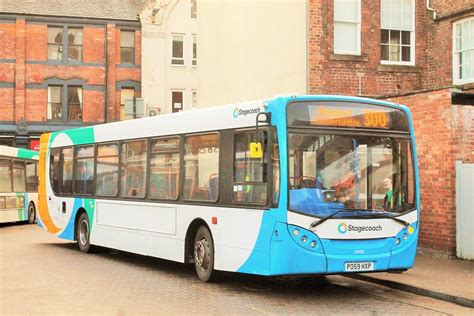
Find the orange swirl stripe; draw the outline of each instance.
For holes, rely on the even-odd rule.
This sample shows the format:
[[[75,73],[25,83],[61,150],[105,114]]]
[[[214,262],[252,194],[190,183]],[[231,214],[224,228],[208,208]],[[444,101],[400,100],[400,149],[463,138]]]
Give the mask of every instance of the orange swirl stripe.
[[[40,140],[39,179],[39,186],[38,190],[39,196],[38,198],[39,202],[39,212],[41,220],[46,228],[49,232],[55,234],[61,230],[53,222],[48,208],[46,192],[46,178],[47,180],[46,171],[46,166],[48,147],[49,141],[51,133],[41,135]]]

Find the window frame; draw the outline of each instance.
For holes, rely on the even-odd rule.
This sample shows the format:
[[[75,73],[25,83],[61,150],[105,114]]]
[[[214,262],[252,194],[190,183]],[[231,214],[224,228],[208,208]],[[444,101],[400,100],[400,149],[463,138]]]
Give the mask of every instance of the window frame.
[[[50,62],[60,62],[64,60],[64,55],[65,50],[64,39],[65,28],[64,26],[54,25],[47,25],[47,60]],[[61,29],[61,35],[62,33],[61,39],[61,43],[59,44],[55,42],[53,43],[49,41],[49,30],[54,28],[57,29]],[[59,46],[61,50],[61,58],[57,58],[53,59],[50,58],[49,49],[50,45],[52,45]]]
[[[474,16],[470,16],[453,22],[452,27],[452,79],[454,85],[461,85],[470,83],[474,83],[474,65],[470,65],[471,69],[471,76],[468,78],[460,78],[460,68],[461,66],[458,61],[458,56],[464,52],[471,51],[471,54],[474,54],[474,43],[471,43],[472,48],[464,49],[458,51],[456,48],[456,39],[457,41],[456,29],[459,25],[462,29],[462,23],[469,21],[473,26],[474,24]],[[474,39],[474,34],[467,34],[467,35]],[[464,36],[462,33],[460,38],[461,42]],[[474,26],[471,27],[473,30]]]
[[[350,55],[361,56],[361,45],[362,47],[361,38],[361,26],[362,22],[361,15],[361,0],[356,0],[356,8],[357,12],[356,12],[358,20],[357,21],[341,20],[336,20],[336,13],[335,15],[336,9],[335,0],[333,2],[333,9],[334,7],[333,14],[333,50],[334,54],[341,55]],[[356,50],[350,51],[340,50],[336,49],[336,24],[346,24],[355,25],[356,29]]]
[[[8,167],[10,178],[10,190],[8,191],[0,191],[0,193],[13,193],[13,182],[12,165],[12,159],[10,158],[1,156],[0,159],[1,160],[5,160],[9,162]]]
[[[84,59],[83,47],[84,49],[84,25],[74,24],[47,24],[47,28],[62,28],[62,43],[58,44],[50,43],[47,37],[47,60],[49,64],[83,64],[84,62],[83,57]],[[74,29],[81,30],[82,34],[81,45],[73,44],[69,44],[68,38],[69,36],[69,29]],[[49,52],[48,48],[50,44],[53,45],[62,45],[62,55],[60,59],[49,59]],[[69,59],[69,46],[80,46],[80,59],[76,60],[72,59]]]
[[[27,190],[25,192],[31,193],[35,193],[38,192],[38,162],[35,160],[31,160],[27,159],[26,161],[25,159],[25,165],[26,183],[26,188]],[[28,190],[28,185],[29,184],[28,179],[27,165],[28,163],[32,163],[34,167],[34,184],[33,182],[35,189],[33,190]]]
[[[73,84],[69,85],[65,84],[67,93],[66,94],[66,98],[65,102],[67,118],[66,121],[69,122],[83,122],[83,112],[84,99],[83,101],[84,95],[84,87],[80,85],[75,85]],[[76,89],[80,89],[80,91],[82,102],[77,103],[69,102],[69,89],[71,88]],[[70,119],[69,117],[72,111],[69,109],[71,109],[70,105],[76,105],[74,104],[78,104],[81,111],[80,115],[80,119]],[[79,96],[79,91],[78,94]]]
[[[147,194],[147,198],[153,201],[162,201],[167,202],[171,201],[175,202],[179,200],[182,196],[182,189],[181,191],[182,184],[181,175],[184,173],[182,168],[184,165],[182,158],[182,149],[181,151],[182,143],[182,138],[178,135],[171,135],[169,136],[163,136],[148,138],[148,151],[147,164],[148,162],[147,171],[147,181],[146,186]],[[178,183],[177,194],[176,198],[170,199],[158,198],[151,196],[150,191],[150,181],[152,173],[151,170],[151,157],[153,154],[151,150],[153,142],[161,140],[165,140],[178,139],[178,147],[177,151],[179,161],[178,164],[178,169],[179,167],[177,178]]]
[[[221,179],[219,179],[218,186],[217,198],[214,200],[209,200],[187,199],[185,198],[185,194],[184,192],[186,180],[186,171],[185,158],[186,154],[185,147],[187,137],[193,137],[207,135],[217,135],[218,137],[219,150],[218,155],[218,164],[217,168],[219,178],[220,177],[221,155],[222,155],[221,144],[221,135],[220,131],[204,131],[206,132],[192,133],[186,133],[182,135],[182,144],[181,148],[182,152],[182,161],[181,159],[182,164],[181,168],[182,180],[180,185],[181,191],[181,200],[184,202],[192,202],[208,204],[216,204],[219,202],[221,193],[220,186]]]
[[[231,199],[232,203],[236,205],[263,206],[268,206],[270,201],[269,196],[270,196],[269,192],[273,192],[273,188],[269,181],[273,181],[272,170],[271,157],[270,144],[273,143],[270,134],[272,133],[271,129],[267,126],[258,127],[258,131],[266,132],[267,136],[267,146],[264,147],[264,153],[267,153],[269,162],[265,163],[265,155],[262,156],[262,161],[263,165],[262,170],[266,175],[264,180],[262,174],[262,181],[248,182],[252,185],[257,184],[266,184],[266,197],[264,203],[257,203],[236,201],[234,198],[233,189],[234,185],[240,183],[235,181],[235,159],[236,155],[235,140],[236,135],[242,133],[246,134],[250,132],[256,132],[256,128],[245,128],[237,129],[233,131],[232,156],[232,175],[231,179],[232,187]]]
[[[84,36],[84,29],[83,27],[75,26],[65,26],[67,36],[66,39],[67,44],[66,45],[66,59],[68,63],[79,64],[83,63],[83,58],[84,56],[83,52],[84,42],[83,38]],[[69,30],[71,29],[76,30],[80,30],[81,34],[81,43],[80,45],[76,44],[70,44],[68,40],[69,38]],[[79,56],[80,56],[77,60],[75,59],[70,59],[69,54],[71,52],[70,47],[80,47],[80,52]]]
[[[121,174],[120,169],[121,171],[120,164],[121,150],[121,146],[120,141],[113,141],[111,142],[104,142],[94,143],[95,148],[94,149],[94,192],[93,196],[95,197],[106,198],[115,198],[119,197],[120,191]],[[98,182],[97,181],[98,149],[101,146],[108,146],[110,145],[116,145],[117,147],[117,183],[117,187],[116,194],[114,195],[110,195],[98,194],[97,191],[97,186]]]
[[[95,192],[95,186],[96,188],[95,181],[96,162],[95,155],[96,151],[95,146],[96,148],[95,143],[91,143],[89,144],[74,145],[73,148],[73,184],[72,189],[73,195],[81,196],[85,196],[89,197],[94,196]],[[92,158],[94,164],[93,167],[93,175],[92,179],[93,183],[93,193],[90,194],[86,193],[77,193],[76,190],[76,176],[77,164],[78,160],[81,160],[90,159]],[[93,154],[92,157],[86,157],[78,158],[77,155],[79,149],[85,147],[92,147]]]
[[[192,34],[192,40],[193,38],[192,45],[192,65],[193,67],[197,67],[197,36],[196,34]]]
[[[177,33],[172,33],[171,36],[171,53],[170,51],[171,59],[171,66],[176,67],[184,67],[186,66],[185,57],[186,48],[185,39],[185,34]],[[174,36],[181,37],[182,39],[182,57],[174,57],[173,54]],[[182,61],[182,63],[175,63],[175,61]]]
[[[412,30],[405,30],[400,27],[399,29],[387,28],[387,29],[382,27],[382,20],[383,16],[382,11],[382,4],[380,7],[380,12],[379,10],[380,18],[380,38],[379,42],[380,56],[380,63],[383,65],[391,65],[412,66],[416,66],[416,0],[411,0],[411,11],[412,15],[411,20]],[[400,60],[396,61],[384,60],[382,58],[382,30],[388,30],[390,35],[390,31],[395,31],[400,32],[400,42],[398,45],[400,48]],[[407,47],[402,44],[402,31],[406,31],[410,32],[410,61],[402,61],[402,47]],[[390,54],[390,36],[388,45],[389,49],[389,56]],[[400,7],[402,7],[402,0],[398,0],[400,1]],[[402,14],[400,11],[400,15]]]
[[[176,113],[184,111],[184,98],[185,92],[186,91],[177,89],[177,90],[172,89],[171,92],[171,113]],[[175,111],[173,100],[173,93],[180,93],[181,95],[181,107],[180,109]]]
[[[65,196],[73,196],[74,194],[73,188],[74,180],[74,145],[72,145],[68,146],[60,147],[60,167],[61,165],[60,172],[60,176],[59,189],[60,195]],[[70,193],[66,192],[63,192],[64,171],[64,155],[63,151],[66,149],[71,149],[72,151],[72,164],[71,169],[72,167],[71,191]]]
[[[148,180],[149,174],[148,169],[149,151],[150,137],[144,137],[142,138],[131,139],[123,140],[119,141],[119,167],[118,182],[119,180],[118,194],[119,198],[123,199],[138,200],[148,200]],[[145,141],[146,152],[145,150],[146,156],[144,165],[146,169],[144,172],[145,179],[144,184],[144,196],[136,196],[124,195],[122,192],[122,181],[123,181],[122,177],[124,172],[122,172],[123,158],[123,145],[133,142],[142,142]]]
[[[26,164],[25,160],[17,159],[13,158],[11,161],[12,188],[12,192],[15,193],[23,193],[27,192],[27,187],[26,168]],[[20,163],[23,167],[23,172],[24,190],[20,190],[20,191],[15,190],[15,183],[13,173],[14,168],[15,170],[15,163]]]
[[[136,30],[132,29],[120,29],[120,64],[125,65],[134,65],[136,64],[135,60],[136,54],[136,40],[135,38],[136,34]],[[123,46],[122,43],[122,33],[133,33],[133,46]],[[132,61],[130,62],[124,62],[122,58],[122,48],[133,49],[132,57]]]

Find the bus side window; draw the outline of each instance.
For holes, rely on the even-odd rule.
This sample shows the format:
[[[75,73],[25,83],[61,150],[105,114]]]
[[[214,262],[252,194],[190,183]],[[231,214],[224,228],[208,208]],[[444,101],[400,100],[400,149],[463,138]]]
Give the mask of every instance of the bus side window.
[[[94,146],[93,145],[87,146],[76,147],[75,150],[74,190],[75,194],[84,195],[92,195],[94,191]]]
[[[25,169],[25,165],[24,161],[13,161],[12,168],[13,188],[13,192],[25,192],[26,190],[25,180],[26,178]]]
[[[219,181],[219,134],[213,133],[204,135],[186,136],[184,145],[185,151],[184,161],[185,181],[183,196],[184,200],[209,201],[217,201],[219,193],[218,191]]]
[[[35,192],[37,191],[37,187],[36,166],[36,162],[34,161],[26,161],[26,191],[29,192]]]
[[[266,147],[267,132],[263,131],[259,133],[259,138],[262,142],[263,155],[258,158],[252,158],[250,151],[250,143],[256,141],[256,133],[252,131],[236,132],[234,139],[234,173],[233,196],[233,200],[238,203],[261,204],[266,204],[267,198],[267,185],[265,177],[265,161],[266,163],[268,153],[265,151]]]
[[[123,197],[144,198],[146,194],[145,190],[146,186],[147,160],[147,140],[141,140],[139,141],[130,141],[122,143],[121,176],[121,196]]]
[[[60,164],[60,156],[61,150],[56,148],[52,148],[54,149],[51,149],[50,160],[50,181],[52,188],[52,189],[55,194],[59,194],[59,184],[61,171]]]
[[[11,192],[11,186],[12,182],[11,177],[10,160],[8,159],[0,159],[0,192]]]
[[[62,172],[60,184],[60,193],[69,195],[72,194],[73,174],[73,147],[68,147],[66,148],[62,148],[61,155]]]
[[[149,192],[149,196],[154,199],[176,200],[178,198],[179,188],[180,157],[179,153],[180,145],[180,141],[178,137],[172,137],[174,138],[152,140],[150,154],[150,169]]]
[[[277,134],[275,129],[273,135],[273,140],[271,157],[273,177],[272,176],[273,181],[273,185],[272,187],[273,193],[272,206],[274,207],[278,207],[279,202],[280,190],[280,165],[279,148]]]
[[[117,196],[118,190],[118,181],[119,159],[118,144],[104,144],[97,146],[97,152],[95,194],[99,196],[110,196],[114,197]]]

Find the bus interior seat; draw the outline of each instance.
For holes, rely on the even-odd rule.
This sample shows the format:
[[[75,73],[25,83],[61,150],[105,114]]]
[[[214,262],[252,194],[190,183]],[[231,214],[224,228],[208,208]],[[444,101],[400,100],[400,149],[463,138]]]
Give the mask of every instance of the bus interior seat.
[[[218,185],[219,175],[217,174],[212,174],[209,178],[209,198],[214,201],[217,200],[218,196]]]

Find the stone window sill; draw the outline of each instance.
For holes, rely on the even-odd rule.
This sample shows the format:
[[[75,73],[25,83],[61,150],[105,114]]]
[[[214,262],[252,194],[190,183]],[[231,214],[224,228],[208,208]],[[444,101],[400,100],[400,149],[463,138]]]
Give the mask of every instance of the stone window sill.
[[[366,54],[360,55],[351,55],[335,54],[331,54],[329,58],[330,60],[335,61],[343,61],[362,62],[366,62],[368,61],[368,57]]]
[[[396,65],[379,65],[377,69],[377,71],[381,72],[385,72],[404,73],[419,73],[421,72],[421,68],[416,66]]]

